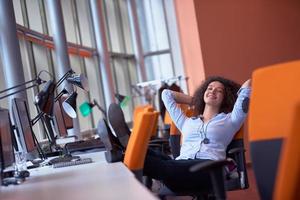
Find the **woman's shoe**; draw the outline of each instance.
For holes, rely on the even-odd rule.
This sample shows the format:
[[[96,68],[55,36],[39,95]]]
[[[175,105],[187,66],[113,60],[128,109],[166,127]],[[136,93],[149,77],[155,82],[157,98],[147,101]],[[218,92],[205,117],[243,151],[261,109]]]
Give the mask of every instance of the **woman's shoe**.
[[[108,110],[108,119],[111,126],[118,139],[123,147],[126,149],[129,138],[131,132],[127,124],[126,123],[123,112],[121,108],[118,104],[114,103],[111,103]]]
[[[106,159],[108,163],[122,161],[123,159],[123,153],[124,149],[118,140],[112,133],[107,123],[104,119],[100,119],[98,123],[97,132],[106,149],[105,156]]]

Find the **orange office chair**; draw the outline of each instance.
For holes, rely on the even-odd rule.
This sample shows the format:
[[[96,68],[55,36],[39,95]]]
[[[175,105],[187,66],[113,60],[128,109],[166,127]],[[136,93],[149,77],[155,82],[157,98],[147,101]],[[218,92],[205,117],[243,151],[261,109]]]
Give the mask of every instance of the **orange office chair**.
[[[289,200],[300,199],[300,194],[298,189],[300,182],[300,148],[299,144],[300,138],[300,103],[297,105],[291,126],[285,142],[283,145],[278,172],[278,174],[276,178],[274,198],[276,200],[283,200],[281,199]]]
[[[149,141],[152,133],[151,131],[155,123],[155,119],[158,117],[159,113],[155,111],[147,110],[147,109],[143,111],[138,113],[135,120],[132,132],[129,139],[124,158],[124,164],[136,175],[137,179],[141,181],[142,179],[142,172],[144,164],[144,160],[146,155],[147,150]]]
[[[161,138],[158,138],[157,135],[158,126],[159,112],[155,117],[153,125],[149,131],[151,132],[151,135],[149,145],[152,149],[153,148],[160,150],[164,152],[169,151],[169,141],[165,139]],[[149,104],[144,105],[136,106],[134,110],[133,117],[133,124],[136,122],[138,117],[138,113],[146,111],[154,111],[154,108]]]
[[[274,189],[274,184],[277,180],[278,166],[282,164],[284,166],[289,164],[279,163],[287,158],[282,159],[281,161],[280,156],[284,146],[284,142],[289,136],[293,119],[293,114],[300,101],[299,77],[300,71],[300,60],[286,63],[279,64],[255,70],[252,76],[252,93],[249,111],[249,138],[253,167],[259,192],[262,199],[273,199]],[[291,164],[295,162],[290,159]]]
[[[143,111],[145,111],[143,110],[149,108],[153,108],[152,105],[148,104],[147,104],[143,105],[139,105],[134,108],[133,117],[133,122],[137,119],[138,115],[137,117],[138,113],[139,113]]]
[[[118,117],[123,114],[123,112],[119,105],[115,104],[111,104],[107,114],[110,116],[110,122],[113,123],[112,128],[115,132],[121,130],[119,127],[122,127],[122,130],[127,129],[125,130],[122,136],[124,138],[123,143],[120,143],[120,135],[119,137],[120,132],[117,132],[118,138],[113,134],[110,128],[105,120],[99,120],[97,130],[97,132],[103,142],[106,149],[105,155],[107,162],[115,162],[123,160],[123,154],[126,146],[132,133],[130,130],[129,133],[124,133],[129,129],[123,117]],[[151,137],[156,130],[159,112],[158,114],[151,105],[144,105],[142,106],[138,106],[134,111],[134,115],[133,131],[137,132],[135,127],[139,127],[141,122],[141,118],[140,113],[154,113],[153,118],[151,118],[151,123],[147,124],[147,128],[142,131],[145,131],[141,137],[139,136],[140,139],[144,139],[145,135],[150,134]],[[141,144],[145,144],[147,148],[149,139],[145,138],[145,141],[141,141]]]
[[[134,110],[133,117],[133,123],[135,122],[138,117],[138,113],[145,111],[145,110],[150,111],[154,111],[154,108],[149,104],[144,105],[136,106]],[[155,117],[155,121],[152,128],[151,129],[151,137],[155,137],[157,132],[158,119],[158,115],[156,119]]]

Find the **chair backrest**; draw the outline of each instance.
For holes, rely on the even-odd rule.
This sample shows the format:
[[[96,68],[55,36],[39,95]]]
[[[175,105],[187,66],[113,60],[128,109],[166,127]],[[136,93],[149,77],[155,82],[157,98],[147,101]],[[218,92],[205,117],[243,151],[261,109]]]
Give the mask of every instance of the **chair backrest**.
[[[155,116],[153,125],[150,132],[151,132],[151,137],[156,137],[157,135],[158,126],[159,112],[155,112]]]
[[[250,152],[259,192],[262,199],[272,199],[279,161],[283,140],[287,137],[296,104],[300,102],[300,94],[299,85],[300,81],[299,77],[300,71],[300,61],[295,61],[267,67],[255,70],[252,76],[252,91],[249,112],[249,132]]]
[[[300,194],[298,190],[300,183],[300,147],[299,143],[300,139],[300,102],[295,110],[295,112],[291,127],[291,128],[283,145],[283,149],[281,154],[280,161],[277,178],[276,178],[274,198],[276,200],[280,200],[285,199],[287,200],[300,199]]]
[[[150,108],[154,108],[149,104],[144,104],[146,105],[139,105],[134,108],[133,117],[133,121],[134,123],[135,119],[137,119],[138,112],[139,113],[141,112],[144,111],[144,109]]]
[[[144,165],[144,160],[146,155],[149,139],[150,141],[151,131],[150,131],[155,121],[156,115],[158,115],[158,112],[153,112],[145,110],[143,112],[139,112],[137,115],[136,120],[134,124],[132,132],[129,139],[127,147],[125,152],[124,163],[130,170],[134,172],[137,178],[140,179],[142,174],[142,170]]]
[[[133,124],[138,117],[138,113],[142,112],[147,111],[153,112],[154,110],[154,109],[151,104],[148,104],[144,105],[140,105],[135,107],[133,115]],[[151,129],[151,137],[152,137],[156,136],[157,132],[158,120],[159,114],[158,112],[155,116],[155,121],[152,128]]]

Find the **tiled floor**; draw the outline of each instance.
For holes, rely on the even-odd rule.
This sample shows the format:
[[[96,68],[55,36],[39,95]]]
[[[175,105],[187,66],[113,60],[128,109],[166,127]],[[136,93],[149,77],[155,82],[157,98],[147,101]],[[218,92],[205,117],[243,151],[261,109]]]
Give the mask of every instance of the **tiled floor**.
[[[227,199],[230,200],[242,200],[240,199],[247,200],[260,200],[258,192],[254,175],[253,171],[251,167],[248,167],[247,170],[248,174],[249,188],[245,190],[243,190],[227,192]]]

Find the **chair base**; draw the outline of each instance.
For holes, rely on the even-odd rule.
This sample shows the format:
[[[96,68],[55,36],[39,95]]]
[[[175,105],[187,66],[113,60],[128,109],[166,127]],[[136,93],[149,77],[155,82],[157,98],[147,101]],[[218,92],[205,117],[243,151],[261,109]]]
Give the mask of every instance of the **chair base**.
[[[105,153],[105,157],[107,162],[110,163],[116,162],[123,161],[123,155],[122,151],[116,150],[109,150],[111,151],[106,151]]]

